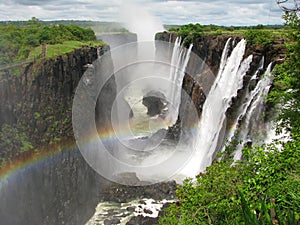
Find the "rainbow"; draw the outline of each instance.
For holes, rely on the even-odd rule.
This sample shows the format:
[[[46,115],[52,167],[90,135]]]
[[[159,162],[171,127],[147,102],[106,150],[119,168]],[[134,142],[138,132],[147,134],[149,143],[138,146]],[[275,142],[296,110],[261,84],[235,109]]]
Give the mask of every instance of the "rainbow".
[[[52,144],[48,146],[44,147],[42,147],[33,151],[26,152],[19,157],[20,158],[15,159],[10,163],[8,163],[4,166],[0,168],[0,181],[8,178],[9,177],[14,175],[26,168],[39,162],[41,162],[61,153],[64,152],[73,150],[76,146],[74,141],[67,140],[69,141],[61,141],[58,143]],[[70,143],[73,142],[72,144]]]
[[[68,137],[60,141],[39,148],[28,152],[26,152],[16,159],[2,167],[0,167],[0,182],[15,174],[17,174],[21,171],[31,166],[50,159],[56,156],[65,152],[72,151],[78,148],[74,137]],[[81,144],[87,144],[101,140],[103,142],[116,140],[116,138],[125,138],[129,136],[127,135],[133,131],[128,130],[128,124],[125,125],[118,127],[117,131],[110,127],[110,128],[107,127],[98,131],[86,132],[85,136],[80,140]],[[191,131],[196,131],[197,127],[197,122],[191,127]]]
[[[72,151],[77,148],[76,142],[74,137],[69,137],[57,142],[52,144],[50,144],[28,152],[23,153],[20,157],[15,159],[11,163],[7,163],[4,167],[0,167],[0,182],[15,174],[16,174],[32,165],[48,160],[51,158],[64,152]],[[96,141],[100,139],[103,142],[114,140],[116,136],[115,131],[111,128],[106,128],[99,131],[100,135],[96,131],[91,132],[87,132],[83,138],[81,139],[81,143],[85,144],[86,143],[90,143]],[[126,134],[128,134],[128,130],[124,129],[118,129],[118,133],[119,137],[126,137]]]

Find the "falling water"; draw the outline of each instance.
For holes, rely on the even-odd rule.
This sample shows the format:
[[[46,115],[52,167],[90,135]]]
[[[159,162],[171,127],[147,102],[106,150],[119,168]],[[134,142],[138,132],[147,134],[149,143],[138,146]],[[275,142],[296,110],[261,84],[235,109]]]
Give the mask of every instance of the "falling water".
[[[175,41],[171,59],[170,78],[169,78],[171,82],[173,82],[171,85],[171,89],[169,98],[171,103],[172,103],[171,107],[173,109],[169,115],[169,120],[172,125],[176,122],[178,115],[180,102],[181,100],[181,91],[183,80],[185,74],[185,70],[188,64],[193,44],[190,44],[189,48],[186,52],[186,50],[181,42],[181,37],[177,37]]]
[[[256,125],[265,123],[260,123],[262,119],[265,106],[264,102],[267,95],[271,86],[272,81],[272,77],[271,73],[272,63],[270,63],[265,73],[256,86],[254,90],[250,93],[250,97],[248,101],[248,105],[246,109],[246,113],[244,113],[245,118],[237,138],[242,142],[236,146],[236,150],[234,153],[234,160],[239,160],[242,156],[242,150],[246,143],[250,141],[252,142],[251,136],[254,134],[251,131],[251,123]],[[258,132],[262,129],[255,127],[259,129],[252,129]]]
[[[253,90],[249,93],[248,90],[245,95],[246,96],[243,103],[239,108],[238,111],[238,115],[233,124],[228,132],[226,139],[227,142],[230,146],[231,141],[232,141],[240,123],[240,122],[247,112],[248,109],[250,104],[251,104],[253,98],[256,91],[256,90],[257,89]],[[256,79],[259,73],[263,68],[264,64],[264,58],[263,56],[259,64],[258,68],[251,78],[248,84],[247,90],[249,89],[250,83]],[[224,145],[222,151],[222,153],[225,149],[226,145]]]
[[[231,103],[231,99],[237,95],[237,91],[243,87],[243,78],[249,68],[252,61],[252,55],[243,60],[246,46],[246,42],[243,38],[233,50],[229,57],[228,56],[230,39],[227,42],[222,55],[222,59],[218,75],[210,91],[204,104],[201,119],[198,128],[198,134],[194,144],[195,151],[190,160],[181,172],[182,174],[193,177],[201,171],[204,171],[206,167],[210,165],[212,162],[214,155],[218,149],[219,140],[223,140],[223,128],[226,121],[226,114],[225,114]]]

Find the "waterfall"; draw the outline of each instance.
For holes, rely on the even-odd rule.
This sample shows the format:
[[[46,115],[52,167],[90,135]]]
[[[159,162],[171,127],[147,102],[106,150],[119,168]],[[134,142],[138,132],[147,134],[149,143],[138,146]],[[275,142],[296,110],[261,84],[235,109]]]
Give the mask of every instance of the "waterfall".
[[[253,56],[251,55],[243,60],[246,46],[246,42],[243,38],[236,46],[231,53],[229,57],[228,56],[230,46],[229,44],[231,40],[228,40],[223,51],[218,74],[204,104],[200,122],[198,126],[198,133],[195,140],[194,147],[194,152],[191,157],[191,159],[186,165],[181,172],[183,174],[192,178],[200,172],[205,170],[207,166],[211,165],[214,155],[218,150],[219,141],[223,141],[223,132],[224,124],[226,124],[226,110],[230,107],[232,98],[237,96],[237,91],[243,87],[243,78],[250,66]]]
[[[259,134],[261,129],[256,125],[265,123],[259,123],[265,118],[262,118],[265,107],[264,101],[268,93],[271,86],[272,80],[271,68],[273,67],[271,62],[268,66],[266,71],[262,78],[260,79],[255,88],[250,94],[250,97],[248,101],[247,107],[245,107],[245,112],[243,116],[245,117],[238,135],[238,139],[241,143],[237,145],[236,150],[234,153],[234,160],[239,160],[242,156],[242,150],[246,143],[250,141],[253,142],[252,138],[253,132],[251,132],[251,127],[252,129],[251,123],[257,126],[253,130]]]
[[[179,108],[181,100],[181,91],[183,80],[185,74],[185,70],[188,64],[193,44],[190,44],[189,48],[186,52],[186,50],[181,42],[181,37],[177,37],[174,44],[171,60],[169,81],[170,79],[171,83],[172,81],[170,94],[169,96],[169,100],[172,105],[171,104],[172,109],[168,116],[168,120],[170,121],[170,124],[174,124],[178,118]]]
[[[245,95],[246,96],[243,102],[239,108],[238,111],[238,115],[230,129],[226,138],[227,143],[230,145],[231,141],[232,141],[235,134],[238,128],[240,122],[247,112],[249,105],[250,105],[256,91],[256,89],[251,91],[250,94],[248,90],[251,82],[252,81],[256,79],[259,73],[263,68],[264,64],[264,57],[261,58],[258,68],[251,78],[248,84],[247,91]],[[226,145],[224,145],[222,151],[223,152],[224,152]]]

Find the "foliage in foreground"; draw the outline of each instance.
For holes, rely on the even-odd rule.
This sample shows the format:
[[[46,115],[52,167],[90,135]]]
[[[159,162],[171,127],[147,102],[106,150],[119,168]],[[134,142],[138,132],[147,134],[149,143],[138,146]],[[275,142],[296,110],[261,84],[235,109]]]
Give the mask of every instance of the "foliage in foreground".
[[[300,89],[300,21],[296,14],[287,14],[285,18],[289,27],[289,37],[291,41],[287,46],[289,51],[286,57],[286,61],[282,64],[276,67],[275,85],[271,94],[271,100],[284,105],[279,119],[283,120],[281,129],[284,128],[291,132],[292,140],[284,144],[282,152],[274,145],[258,147],[257,146],[245,148],[243,152],[244,160],[236,163],[232,166],[232,161],[228,159],[215,163],[207,169],[207,172],[198,176],[196,181],[188,180],[178,187],[177,192],[179,202],[171,206],[164,217],[160,218],[159,224],[206,224],[259,224],[285,224],[289,225],[300,224],[300,114],[299,110],[300,97],[299,93]],[[264,147],[268,148],[267,152]]]

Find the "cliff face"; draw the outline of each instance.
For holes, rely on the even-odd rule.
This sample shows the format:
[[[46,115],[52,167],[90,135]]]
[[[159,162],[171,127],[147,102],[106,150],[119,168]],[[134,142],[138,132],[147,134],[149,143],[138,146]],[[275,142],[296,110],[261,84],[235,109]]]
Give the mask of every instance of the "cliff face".
[[[19,146],[15,146],[8,152],[4,149],[0,149],[0,158],[17,159],[31,164],[4,179],[0,180],[0,224],[12,225],[25,224],[37,225],[46,224],[83,224],[93,215],[95,207],[99,200],[101,190],[109,183],[90,168],[81,155],[75,144],[72,128],[72,105],[75,90],[82,76],[86,69],[85,65],[94,62],[98,57],[96,48],[83,48],[59,57],[32,63],[26,66],[19,76],[12,74],[12,71],[7,71],[5,75],[0,78],[0,101],[2,105],[0,109],[0,127],[8,124],[27,136],[26,141],[30,142],[36,151],[29,150],[21,154]],[[115,86],[114,79],[111,79],[102,91],[106,92],[106,99],[101,98],[97,107],[102,109],[99,116],[99,121],[107,121],[111,116],[106,114],[107,110],[115,97]],[[47,151],[46,158],[36,163],[34,158],[44,154]],[[109,47],[105,46],[100,48],[100,55],[108,51]],[[16,139],[19,133],[13,133],[11,139]],[[0,172],[5,173],[5,168],[0,168]]]
[[[6,123],[10,124],[17,123],[24,121],[28,130],[34,127],[40,132],[47,132],[49,127],[56,121],[61,121],[65,118],[71,116],[70,113],[66,116],[59,112],[70,112],[72,104],[72,97],[79,81],[85,70],[83,66],[97,59],[97,48],[85,48],[81,50],[76,50],[63,56],[59,57],[31,63],[18,76],[13,74],[12,71],[6,71],[6,74],[0,78],[0,100],[4,107],[1,107],[0,116],[0,126]],[[66,134],[70,134],[69,130],[71,127],[64,126],[60,131]]]
[[[188,116],[191,112],[190,107],[191,103],[187,103],[182,95],[182,102],[180,108],[181,115],[185,115],[185,121],[181,120],[180,115],[175,126],[169,129],[173,136],[178,136],[177,132],[179,131],[181,126],[184,129],[188,129],[197,122],[200,117],[205,99],[205,93],[207,94],[208,90],[205,90],[205,86],[212,84],[213,80],[204,81],[191,78],[191,76],[196,77],[198,71],[189,70],[190,74],[186,74],[183,81],[183,92],[187,93],[195,106],[198,114],[197,118],[194,115]],[[198,37],[193,40],[193,45],[192,52],[201,58],[207,66],[203,71],[205,74],[209,69],[214,76],[217,76],[223,50],[228,39],[231,38],[236,43],[242,39],[242,36],[216,35],[208,35],[204,36]],[[271,45],[264,47],[257,45],[247,45],[246,51],[244,58],[252,54],[253,58],[250,68],[244,78],[244,87],[247,87],[247,83],[249,82],[251,76],[259,67],[259,63],[264,56],[264,69],[260,72],[263,73],[267,67],[269,63],[273,62],[275,63],[284,56],[285,52],[283,45],[283,40],[275,40]],[[239,90],[237,98],[232,100],[232,105],[227,112],[228,121],[230,124],[230,118],[235,116],[235,109],[240,103],[240,98],[246,94],[245,89]],[[174,43],[178,33],[163,32],[156,34],[155,39],[162,41],[169,41]],[[188,68],[193,68],[201,62],[191,59],[188,65]],[[232,51],[234,47],[231,41],[230,51]]]

